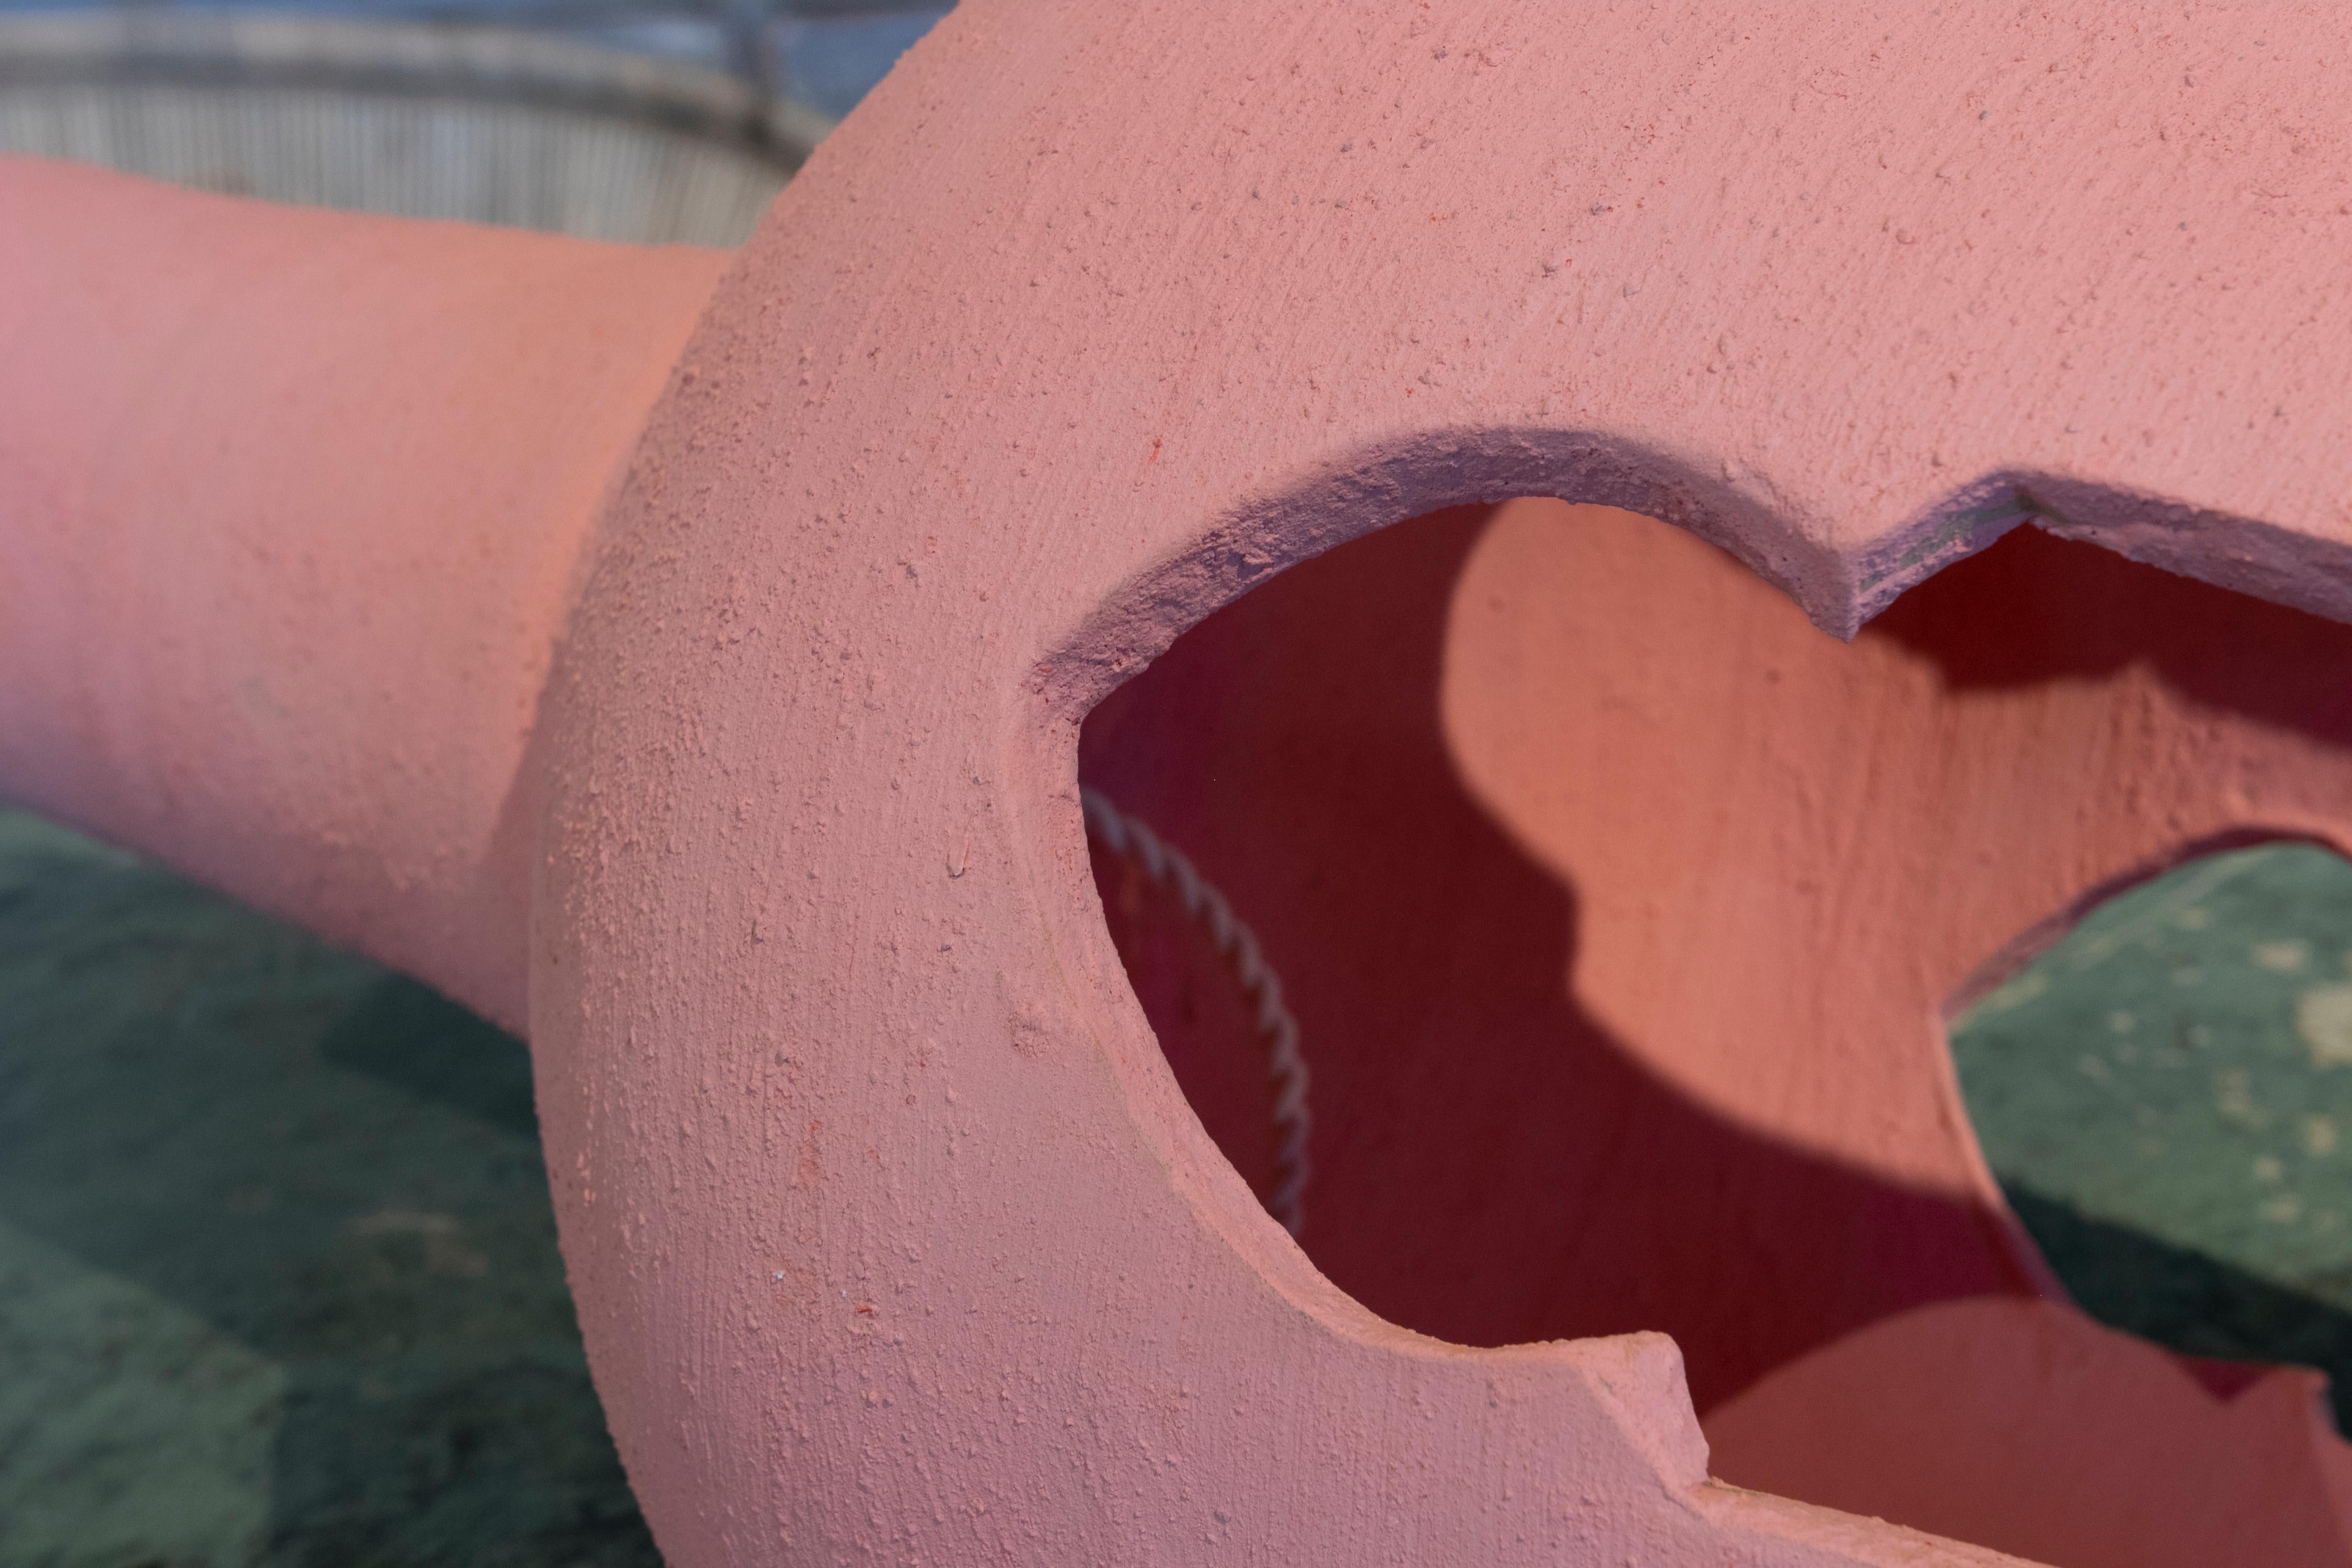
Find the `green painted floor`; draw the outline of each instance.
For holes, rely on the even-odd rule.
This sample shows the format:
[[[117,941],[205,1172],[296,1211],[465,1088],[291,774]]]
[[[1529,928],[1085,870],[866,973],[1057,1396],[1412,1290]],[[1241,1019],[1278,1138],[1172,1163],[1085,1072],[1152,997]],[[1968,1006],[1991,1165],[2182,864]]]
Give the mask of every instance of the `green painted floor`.
[[[1979,1136],[2013,1205],[2078,1302],[2102,1320],[2182,1351],[2224,1359],[2300,1363],[2332,1375],[2338,1429],[2352,1431],[2352,864],[2309,846],[2279,845],[2204,858],[2102,905],[2049,953],[1976,1006],[1953,1031],[1953,1051]]]
[[[629,1496],[590,1385],[557,1254],[521,1045],[422,989],[147,866],[22,816],[0,815],[0,1568],[422,1568],[422,1564],[615,1568],[659,1562]],[[2109,1321],[2203,1355],[2311,1363],[2352,1381],[2352,867],[2308,847],[2273,847],[2204,860],[2111,903],[1961,1023],[1953,1047],[1986,1149],[2038,1240],[2084,1305]]]
[[[660,1562],[629,1495],[591,1386],[558,1254],[521,1044],[413,984],[164,873],[22,816],[0,815],[0,1568],[175,1568],[237,1564],[366,1568],[431,1564],[616,1568]]]

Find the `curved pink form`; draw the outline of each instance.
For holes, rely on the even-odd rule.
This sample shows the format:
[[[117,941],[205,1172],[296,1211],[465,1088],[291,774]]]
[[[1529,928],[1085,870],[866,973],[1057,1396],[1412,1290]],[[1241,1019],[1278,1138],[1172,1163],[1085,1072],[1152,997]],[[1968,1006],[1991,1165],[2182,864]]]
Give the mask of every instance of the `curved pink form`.
[[[2314,1373],[2273,1370],[2221,1404],[2147,1344],[2096,1327],[2052,1302],[1978,1300],[1936,1305],[1889,1320],[1789,1365],[1711,1415],[1706,1426],[1717,1467],[1746,1483],[1952,1530],[2074,1568],[2140,1568],[2147,1563],[2332,1563],[2345,1560],[2347,1501],[2352,1501],[2352,1456],[2328,1428]],[[2200,1506],[2168,1504],[2162,1491],[2193,1477]]]
[[[68,165],[0,159],[0,790],[24,805],[152,851],[194,875],[415,972],[510,1028],[523,1026],[529,861],[539,814],[522,758],[585,536],[727,258],[719,253],[604,247],[503,230],[346,216],[201,196]]]
[[[526,1008],[567,1257],[608,1415],[670,1561],[1966,1563],[1990,1553],[1713,1482],[1677,1352],[1656,1333],[1468,1349],[1398,1329],[1339,1289],[1262,1212],[1188,1109],[1124,978],[1090,886],[1076,788],[1080,721],[1190,626],[1327,546],[1441,508],[1532,495],[1633,509],[1718,543],[1841,636],[2020,521],[2336,620],[2352,619],[2352,486],[2337,437],[2352,139],[2333,99],[2352,29],[2335,9],[1900,17],[1826,3],[1748,16],[1701,6],[1087,7],[973,0],[943,23],[807,165],[679,348],[719,263],[225,204],[34,166],[1,176],[0,447],[7,572],[0,781],[24,796],[370,947],[509,1021]],[[2209,650],[2255,636],[2267,662],[2220,679],[2103,662],[2079,551],[2021,538],[1854,651],[1681,535],[1531,502],[1503,510],[1455,565],[1542,595],[1456,643],[1447,740],[1469,790],[1589,902],[1576,993],[1654,1076],[1754,1136],[1931,1201],[1889,1234],[1947,1273],[1878,1270],[1841,1229],[1768,1237],[1717,1294],[1722,1421],[1770,1434],[1774,1370],[1843,1398],[1921,1298],[2034,1290],[1935,1042],[1934,1011],[2000,942],[2220,835],[2295,831],[2342,843],[2343,718],[2326,681],[2248,712],[2268,671],[2332,672],[2344,633],[2265,606],[2179,612]],[[1610,769],[1572,787],[1497,714],[1584,660],[1606,696],[1580,723]],[[1986,1345],[2031,1395],[2050,1311],[1996,1304],[1927,1348]],[[2005,635],[1939,622],[1972,584],[1995,612],[2038,584],[2059,596],[2022,622],[2033,682],[2003,684]],[[2141,1482],[2147,1510],[2203,1507],[2169,1475]],[[1696,976],[1658,958],[1695,940],[1725,963]],[[1675,1270],[1710,1258],[1658,1226]],[[2341,1502],[2308,1537],[2341,1556]],[[2021,822],[2040,857],[1991,852]]]

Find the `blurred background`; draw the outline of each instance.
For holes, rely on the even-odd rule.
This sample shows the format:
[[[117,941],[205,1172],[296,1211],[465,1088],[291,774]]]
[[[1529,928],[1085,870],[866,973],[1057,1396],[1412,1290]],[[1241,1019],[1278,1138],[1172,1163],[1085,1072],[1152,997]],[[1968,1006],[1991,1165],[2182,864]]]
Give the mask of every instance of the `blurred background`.
[[[285,201],[530,226],[618,240],[737,246],[807,152],[947,7],[893,0],[719,0],[670,5],[624,0],[520,0],[462,4],[352,0],[339,4],[225,7],[174,4],[29,8],[0,4],[0,149],[95,161],[191,185]]]
[[[554,1239],[523,1045],[422,988],[125,855],[25,816],[0,814],[0,1568],[656,1564],[591,1388]],[[546,0],[477,5],[0,7],[0,149],[88,159],[217,191],[635,240],[738,245],[803,158],[946,8],[837,0],[700,5]],[[2352,1381],[2352,867],[2292,844],[2206,858],[2116,899],[1953,1026],[1955,1062],[1992,1166],[2070,1291],[2105,1321],[2202,1358],[2306,1363]]]

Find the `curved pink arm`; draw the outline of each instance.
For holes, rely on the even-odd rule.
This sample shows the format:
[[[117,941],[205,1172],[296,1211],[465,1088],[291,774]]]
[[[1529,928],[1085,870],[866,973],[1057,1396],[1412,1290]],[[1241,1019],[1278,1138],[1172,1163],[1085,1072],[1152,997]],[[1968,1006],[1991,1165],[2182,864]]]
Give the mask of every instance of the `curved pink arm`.
[[[131,846],[423,976],[510,1027],[522,1027],[528,864],[536,822],[520,768],[582,547],[605,492],[728,258],[723,253],[603,246],[458,225],[413,223],[221,200],[74,165],[0,158],[0,795]]]

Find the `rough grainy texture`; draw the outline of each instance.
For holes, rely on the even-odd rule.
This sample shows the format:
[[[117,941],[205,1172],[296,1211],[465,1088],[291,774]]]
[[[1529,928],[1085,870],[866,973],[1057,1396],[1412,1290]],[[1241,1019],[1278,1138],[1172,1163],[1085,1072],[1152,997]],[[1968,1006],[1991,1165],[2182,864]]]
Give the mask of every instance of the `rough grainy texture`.
[[[768,1549],[1084,1560],[1141,1540],[1174,1560],[1242,1545],[1288,1559],[1700,1552],[1695,1450],[1646,1401],[1571,1415],[1601,1345],[1449,1352],[1369,1319],[1303,1263],[1212,1154],[1169,1080],[1089,906],[1072,782],[1072,726],[1103,692],[1220,603],[1328,544],[1445,504],[1530,490],[1632,506],[1721,541],[1839,632],[2025,514],[2233,585],[2341,613],[2341,468],[2325,429],[2339,191],[2324,13],[2276,16],[2258,57],[2223,19],[1918,20],[1897,35],[1838,6],[1742,21],[1701,9],[1326,8],[1286,26],[979,4],[952,16],[810,163],[706,322],[625,490],[554,709],[562,743],[545,869],[534,1011],[593,1347],[656,1524],[678,1553],[751,1562]],[[1790,896],[1729,911],[1689,886],[1643,888],[1632,849],[1582,841],[1603,869],[1580,978],[1675,1085],[1752,1131],[1948,1205],[1978,1289],[2029,1288],[1934,1047],[1934,1008],[2005,940],[2205,835],[2244,823],[2324,831],[2334,764],[2293,733],[2240,769],[2202,770],[2200,713],[2144,725],[2141,680],[1939,707],[1932,657],[1847,658],[1761,601],[1676,608],[1664,579],[1636,611],[1597,589],[1576,607],[1634,707],[1663,642],[1771,752],[1748,812],[1780,838],[1698,837],[1738,732],[1691,724],[1697,759],[1622,760],[1669,853],[1727,854]],[[2046,822],[2049,868],[1933,898],[1984,860],[1951,798]],[[1661,970],[1654,937],[1738,915],[1720,939],[1780,936],[1718,977]],[[1519,1472],[1518,1398],[1541,1397],[1555,1450]],[[1781,653],[1805,665],[1780,712],[1745,691]],[[1896,797],[1873,862],[1843,827],[1882,791]],[[1793,861],[1862,886],[1839,899],[1780,879]]]
[[[1308,1044],[1318,1137],[1306,1252],[1330,1279],[1389,1321],[1476,1345],[1663,1328],[1680,1346],[1710,1438],[1726,1401],[1743,1413],[1713,1467],[1722,1477],[2066,1563],[2104,1517],[2141,1520],[2104,1561],[2164,1563],[2314,1560],[2276,1550],[2280,1492],[2305,1532],[2336,1526],[2326,1479],[2352,1462],[2305,1400],[2226,1406],[2155,1352],[2118,1359],[2075,1313],[1982,1319],[1965,1375],[1982,1409],[1923,1405],[1924,1371],[1866,1443],[1825,1441],[1820,1383],[1772,1370],[1905,1310],[1968,1296],[2037,1293],[2040,1268],[1984,1174],[1936,1028],[1937,1015],[2101,889],[2244,824],[2344,840],[2352,726],[2338,672],[2352,663],[2352,629],[2026,530],[1919,585],[1847,647],[1818,635],[1782,595],[1690,536],[1626,513],[1528,500],[1420,519],[1334,550],[1215,613],[1087,717],[1080,773],[1171,836],[1252,921]],[[1244,1037],[1181,996],[1215,988],[1215,968],[1135,940],[1123,914],[1111,926],[1180,1082]],[[2149,1411],[2204,1412],[2171,1438],[2089,1468],[2069,1462],[2100,1430],[2060,1413],[2116,1389],[2119,1431]],[[2199,1432],[2305,1457],[2268,1500],[2240,1473],[2193,1462]],[[2045,1366],[2053,1344],[2095,1363],[2098,1375],[2069,1382]],[[1934,1365],[1946,1342],[1926,1332],[1875,1343]],[[1204,1105],[1202,1120],[1248,1173],[1248,1144]],[[1973,1445],[1999,1466],[1953,1465]]]
[[[120,731],[56,721],[5,763],[77,815],[354,937],[493,1006],[510,1002],[509,852],[535,827],[528,1011],[556,1201],[598,1384],[664,1552],[680,1567],[778,1562],[1958,1563],[1986,1552],[1712,1485],[1677,1352],[1656,1334],[1469,1350],[1385,1322],[1320,1274],[1262,1211],[1189,1111],[1130,991],[1091,893],[1076,793],[1079,722],[1100,698],[1225,601],[1329,545],[1437,509],[1530,493],[1635,509],[1719,542],[1838,634],[2021,520],[2305,609],[2352,616],[2352,504],[2337,438],[2352,150],[2332,100],[2352,26],[2332,8],[1877,15],[1859,6],[1328,5],[1269,24],[1264,8],[972,2],[941,23],[788,187],[688,345],[611,503],[528,758],[520,738],[579,507],[502,514],[539,570],[467,575],[448,539],[389,573],[347,533],[314,558],[233,532],[198,562],[236,562],[279,640],[243,648],[202,576],[79,628],[98,712],[166,671],[167,762],[286,710],[315,717],[226,761],[206,789],[305,832],[218,838],[148,804],[184,797]],[[1588,882],[1597,918],[1577,984],[1661,1079],[1748,1135],[1943,1205],[1974,1289],[2032,1289],[1933,1042],[1934,1007],[2000,941],[2221,833],[2337,832],[2342,764],[2325,695],[2275,722],[2230,665],[2221,699],[2140,668],[2078,667],[2063,600],[2026,641],[2049,679],[2004,688],[2005,633],[1912,626],[1910,651],[1841,652],[1736,573],[1691,565],[1654,530],[1577,608],[1649,835],[1690,870],[1644,887],[1591,791],[1543,785],[1469,692],[1447,694],[1464,775],[1536,857]],[[425,451],[461,451],[473,477],[591,496],[622,447],[620,400],[548,447],[481,442],[398,377],[340,407],[256,370],[226,388],[314,426],[227,416],[222,434],[301,453],[282,485],[356,470],[437,496]],[[618,310],[631,265],[685,301],[707,269],[614,260],[569,302],[552,284],[324,351],[340,364],[392,364],[470,332],[538,348],[481,371],[550,395],[553,310]],[[1763,1314],[1733,1378],[1903,1302],[1849,1290],[1829,1319]],[[95,581],[98,545],[64,546],[66,504],[18,489],[40,547],[12,583]],[[476,684],[428,677],[504,601],[539,606]],[[503,265],[475,237],[386,226],[340,231],[466,268]],[[442,814],[404,805],[412,744],[470,768]],[[215,321],[215,360],[282,315],[349,324],[299,296]],[[0,229],[13,304],[72,247]],[[2260,674],[2338,668],[2329,632],[2280,633]],[[2004,870],[1978,841],[1996,813],[2017,813],[2044,859]],[[170,409],[116,399],[7,460],[117,419],[171,430]],[[135,470],[194,482],[222,465],[184,443]],[[1668,933],[1715,943],[1720,973],[1662,961]],[[1545,661],[1496,658],[1493,690],[1541,688]],[[2258,1509],[2149,1482],[2148,1508]],[[352,290],[265,247],[239,267]],[[2032,1325],[1991,1333],[2032,1393]],[[376,581],[385,606],[437,608],[368,637]],[[640,371],[667,345],[649,309],[631,336]],[[369,878],[428,889],[359,913]],[[372,470],[362,426],[412,443]],[[199,629],[235,657],[169,662]],[[331,689],[386,721],[339,727]],[[219,233],[294,234],[251,214]],[[2187,627],[2227,647],[2228,612]]]
[[[562,1274],[532,1112],[524,1046],[422,987],[144,862],[17,813],[0,813],[0,1568],[661,1568],[601,1418]]]
[[[519,792],[522,758],[583,537],[727,255],[602,246],[505,230],[323,213],[194,195],[73,165],[0,157],[0,793],[50,816],[152,850],[188,872],[423,974],[511,1027],[523,1023],[522,934],[533,805]]]

